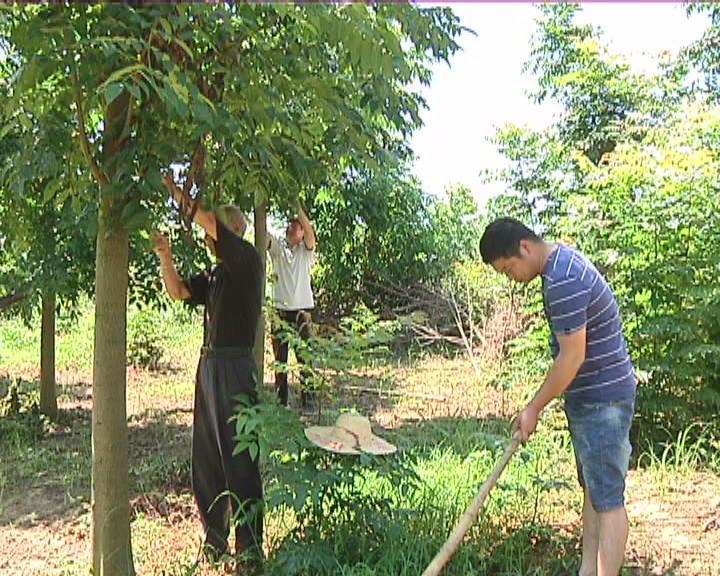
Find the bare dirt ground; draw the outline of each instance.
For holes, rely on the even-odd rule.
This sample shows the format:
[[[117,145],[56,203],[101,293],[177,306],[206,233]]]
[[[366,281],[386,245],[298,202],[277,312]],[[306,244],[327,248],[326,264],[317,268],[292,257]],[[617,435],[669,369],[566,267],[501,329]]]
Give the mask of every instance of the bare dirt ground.
[[[189,470],[182,464],[189,454],[194,358],[187,358],[179,369],[154,374],[128,369],[128,404],[132,466],[152,455],[151,468],[143,469],[133,481],[133,546],[138,575],[187,574],[195,561],[200,543],[200,526],[190,491]],[[628,479],[628,511],[632,524],[627,556],[627,573],[690,576],[718,576],[720,568],[720,478],[706,473],[695,473],[682,477],[669,476],[660,481],[648,471],[632,470]],[[88,573],[90,556],[89,481],[80,465],[75,476],[66,469],[75,462],[71,457],[63,467],[26,479],[22,485],[0,484],[0,576],[71,576]],[[491,389],[479,389],[469,363],[464,360],[433,359],[419,361],[415,366],[387,368],[367,372],[368,387],[383,385],[393,391],[389,396],[361,390],[347,390],[345,400],[364,406],[378,424],[390,428],[407,423],[443,417],[507,416],[516,400]],[[89,374],[74,373],[60,375],[65,391],[60,408],[65,415],[55,431],[41,440],[38,447],[53,452],[76,450],[78,461],[88,452],[91,394]],[[578,534],[579,514],[571,510],[552,521],[559,532]],[[162,490],[143,491],[142,477],[156,473],[166,479]],[[196,574],[219,574],[223,572],[200,566]],[[273,547],[273,528],[269,525],[266,546]],[[22,463],[1,462],[8,470]]]

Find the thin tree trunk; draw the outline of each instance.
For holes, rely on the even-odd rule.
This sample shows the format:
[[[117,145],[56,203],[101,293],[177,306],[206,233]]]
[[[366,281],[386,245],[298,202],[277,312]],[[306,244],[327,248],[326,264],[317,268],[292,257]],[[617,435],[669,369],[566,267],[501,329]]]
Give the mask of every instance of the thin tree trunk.
[[[128,232],[120,221],[121,210],[126,200],[123,194],[108,189],[105,182],[101,182],[101,195],[96,249],[96,295],[92,430],[92,524],[93,574],[100,576],[134,576],[134,568],[131,543],[128,468],[128,436],[126,406],[126,341],[129,239]],[[129,94],[125,92],[116,98],[106,109],[105,118],[103,168],[110,181],[117,168],[118,151],[124,147],[127,136],[125,132],[130,102]]]
[[[57,405],[55,371],[55,305],[56,297],[54,293],[43,294],[42,303],[40,377],[40,411],[52,420],[57,419]]]
[[[129,243],[127,231],[110,230],[110,225],[100,220],[97,239],[96,273],[95,347],[93,385],[92,439],[92,456],[93,573],[105,576],[125,576],[134,574],[130,537],[128,470],[128,437],[126,411],[126,300],[127,296]]]
[[[258,322],[255,345],[255,357],[258,375],[258,386],[264,386],[264,364],[265,342],[265,316],[264,305],[265,301],[266,273],[267,222],[267,207],[261,192],[255,192],[254,223],[255,245],[259,252],[262,264],[261,297],[261,301],[263,304]]]

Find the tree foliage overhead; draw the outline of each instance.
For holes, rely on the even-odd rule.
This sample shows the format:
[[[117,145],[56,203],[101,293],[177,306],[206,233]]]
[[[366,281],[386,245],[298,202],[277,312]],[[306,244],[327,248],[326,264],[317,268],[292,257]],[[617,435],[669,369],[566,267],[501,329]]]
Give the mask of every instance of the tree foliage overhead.
[[[352,167],[378,166],[408,152],[402,139],[420,124],[421,97],[409,87],[415,82],[429,82],[429,61],[448,57],[457,47],[453,39],[460,29],[450,10],[420,9],[401,4],[368,7],[359,5],[173,5],[151,4],[138,7],[119,5],[48,5],[4,10],[3,19],[8,33],[9,58],[18,69],[3,111],[8,125],[29,125],[30,119],[57,114],[59,126],[74,127],[75,151],[84,153],[98,179],[104,178],[95,136],[102,127],[102,110],[120,98],[128,98],[127,145],[115,163],[123,167],[114,180],[132,182],[122,207],[122,222],[132,229],[142,225],[148,211],[163,205],[158,171],[172,162],[189,162],[198,148],[204,148],[205,166],[195,175],[216,202],[222,193],[248,207],[250,194],[258,187],[276,204],[285,206],[290,195],[311,194],[314,187]],[[89,148],[83,145],[82,131],[87,132]]]
[[[88,186],[91,181],[72,168],[72,143],[64,137],[62,116],[51,110],[46,116],[29,118],[22,124],[5,123],[0,140],[0,241],[3,247],[0,262],[0,284],[3,293],[18,292],[25,294],[21,311],[28,317],[34,308],[41,293],[59,295],[61,302],[74,307],[80,295],[92,290],[92,233],[88,231],[96,217],[94,204],[82,204],[79,191]],[[0,66],[0,89],[4,95],[9,93],[11,83],[19,72],[17,62],[6,56]]]
[[[276,213],[285,213],[292,197],[299,196],[311,205],[318,189],[333,194],[353,193],[344,185],[352,173],[389,168],[409,157],[405,137],[420,124],[419,112],[424,103],[412,85],[430,82],[429,62],[447,58],[457,47],[458,21],[448,9],[418,9],[409,5],[347,6],[233,5],[150,5],[130,7],[119,5],[40,5],[2,11],[2,25],[6,33],[7,98],[1,112],[6,127],[15,128],[15,144],[22,157],[7,160],[5,179],[17,191],[61,164],[63,171],[48,178],[41,197],[28,193],[34,202],[71,200],[77,216],[92,211],[97,204],[87,166],[99,183],[106,180],[104,160],[112,163],[113,181],[102,186],[102,193],[118,198],[114,220],[133,230],[159,225],[170,227],[174,218],[165,201],[159,173],[174,162],[184,177],[190,176],[189,191],[202,194],[210,204],[233,201],[248,209],[258,191]],[[133,242],[131,294],[144,302],[158,287],[152,261],[145,253],[148,244],[139,238]],[[106,157],[100,136],[104,126],[104,110],[123,101],[125,118],[121,151]],[[78,225],[92,237],[97,229],[92,218]],[[41,143],[36,125],[42,124],[50,140]]]
[[[579,25],[574,19],[580,8],[577,4],[562,3],[542,5],[526,69],[538,76],[538,90],[532,96],[538,103],[550,98],[561,104],[563,111],[558,126],[561,139],[572,143],[596,165],[604,154],[613,150],[619,140],[633,135],[628,126],[642,110],[643,103],[647,96],[647,84],[630,70],[628,64],[607,52],[597,31],[590,25]]]
[[[720,92],[720,7],[717,3],[709,2],[688,2],[687,7],[688,15],[697,14],[708,16],[710,24],[701,38],[686,48],[684,52],[685,58],[703,74],[704,81],[700,84],[699,89],[708,96],[711,100],[718,101]]]

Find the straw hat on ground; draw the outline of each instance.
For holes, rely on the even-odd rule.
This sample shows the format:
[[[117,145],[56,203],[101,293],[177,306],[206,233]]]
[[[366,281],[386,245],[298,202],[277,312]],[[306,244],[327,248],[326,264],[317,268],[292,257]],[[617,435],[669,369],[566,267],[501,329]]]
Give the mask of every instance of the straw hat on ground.
[[[377,455],[393,454],[397,449],[394,445],[373,434],[371,428],[370,421],[365,417],[357,414],[343,413],[337,419],[334,426],[313,426],[305,429],[305,435],[312,443],[328,451],[341,454],[356,454],[367,453]]]

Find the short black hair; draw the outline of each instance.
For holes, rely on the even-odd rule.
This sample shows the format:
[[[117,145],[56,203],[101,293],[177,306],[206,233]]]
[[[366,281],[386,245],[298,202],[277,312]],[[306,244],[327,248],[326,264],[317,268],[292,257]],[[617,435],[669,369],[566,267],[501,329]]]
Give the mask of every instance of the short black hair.
[[[540,242],[541,238],[521,222],[511,217],[500,217],[487,226],[480,240],[480,252],[484,263],[489,264],[501,258],[507,258],[520,255],[519,246],[521,240],[530,240],[534,242]]]

